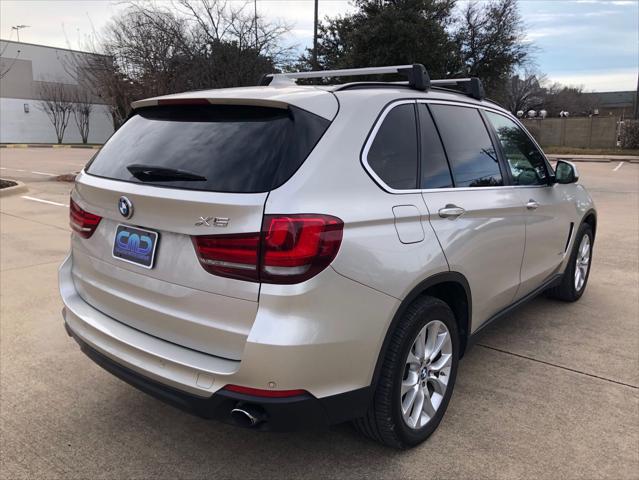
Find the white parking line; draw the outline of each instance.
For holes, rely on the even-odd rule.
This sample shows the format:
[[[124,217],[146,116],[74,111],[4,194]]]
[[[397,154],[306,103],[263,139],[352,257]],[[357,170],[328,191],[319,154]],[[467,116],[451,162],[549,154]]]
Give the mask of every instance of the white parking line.
[[[32,201],[48,204],[49,204],[62,207],[68,207],[68,205],[61,203],[50,201],[28,196],[21,196],[21,198],[26,199]]]
[[[617,171],[623,166],[624,162],[622,161],[612,170],[616,172]]]
[[[44,172],[34,171],[29,172],[31,173],[40,175],[49,176],[56,176],[56,174]]]

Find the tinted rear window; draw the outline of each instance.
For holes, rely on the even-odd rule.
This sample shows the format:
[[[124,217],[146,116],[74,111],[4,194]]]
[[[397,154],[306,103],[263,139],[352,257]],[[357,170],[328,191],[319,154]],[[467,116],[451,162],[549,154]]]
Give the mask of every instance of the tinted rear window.
[[[108,141],[87,168],[86,173],[117,180],[186,189],[222,192],[247,193],[265,192],[282,185],[299,168],[330,124],[328,120],[294,107],[283,109],[264,107],[228,105],[184,106],[158,107],[141,110],[124,124]],[[207,180],[169,179],[142,181],[131,174],[126,166],[141,165],[158,168],[184,170]]]

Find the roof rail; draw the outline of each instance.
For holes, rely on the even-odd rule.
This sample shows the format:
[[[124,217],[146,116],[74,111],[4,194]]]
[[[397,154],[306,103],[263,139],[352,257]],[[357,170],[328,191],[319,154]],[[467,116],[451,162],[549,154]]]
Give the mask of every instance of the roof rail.
[[[370,75],[391,74],[398,74],[407,77],[409,86],[415,89],[425,91],[429,89],[431,82],[428,74],[424,66],[420,64],[379,67],[359,68],[335,70],[302,72],[282,73],[277,73],[262,75],[259,84],[263,86],[267,85],[278,86],[294,84],[296,79],[362,76]]]
[[[483,85],[480,79],[476,77],[470,78],[452,79],[432,80],[430,84],[434,87],[451,88],[460,90],[467,95],[478,100],[483,100],[485,96]]]
[[[386,74],[398,74],[407,77],[409,88],[426,91],[433,87],[458,90],[474,99],[483,100],[485,96],[483,85],[480,79],[476,77],[466,78],[431,80],[423,64],[412,64],[412,65],[360,68],[334,70],[265,74],[260,78],[259,85],[283,86],[295,84],[295,80],[302,79],[363,76]],[[392,85],[397,82],[366,82],[361,85],[378,86],[384,84]],[[355,88],[358,84],[353,83],[342,86],[338,89]]]

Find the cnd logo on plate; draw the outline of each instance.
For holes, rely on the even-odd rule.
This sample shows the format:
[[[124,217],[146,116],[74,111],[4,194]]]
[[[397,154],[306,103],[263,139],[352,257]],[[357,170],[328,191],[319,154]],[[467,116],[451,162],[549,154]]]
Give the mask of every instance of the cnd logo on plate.
[[[140,235],[126,231],[120,231],[116,237],[117,247],[123,251],[128,252],[136,257],[145,258],[152,252],[153,240],[148,235]]]

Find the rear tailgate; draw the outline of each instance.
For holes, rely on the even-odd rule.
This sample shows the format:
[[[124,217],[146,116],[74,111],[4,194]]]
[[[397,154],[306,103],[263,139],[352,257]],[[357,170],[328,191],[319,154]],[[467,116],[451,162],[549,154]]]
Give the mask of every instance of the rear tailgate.
[[[72,199],[83,210],[102,217],[95,231],[89,238],[72,235],[72,275],[79,295],[99,311],[125,324],[162,339],[199,351],[235,360],[240,359],[258,308],[259,283],[214,275],[207,272],[199,262],[192,239],[196,235],[230,235],[260,231],[265,203],[269,191],[285,181],[297,170],[328,126],[329,121],[300,110],[220,106],[188,107],[178,112],[174,106],[147,110],[135,116],[116,133],[77,179]],[[157,238],[152,268],[113,255],[116,236],[123,228],[129,232],[147,231],[149,238]],[[125,196],[132,208],[131,215],[124,215],[118,206]],[[144,165],[143,172],[131,169],[131,165]]]
[[[199,263],[190,236],[201,234],[254,232],[260,229],[264,202],[268,194],[224,194],[205,192],[187,192],[188,199],[184,198],[185,191],[137,185],[94,177],[85,174],[79,177],[73,197],[81,207],[103,217],[95,233],[88,239],[73,236],[73,275],[78,292],[89,303],[102,312],[133,327],[166,340],[200,351],[238,360],[257,310],[259,284],[211,275]],[[136,226],[159,233],[153,268],[149,269],[116,258],[112,255],[117,226],[122,224]],[[131,201],[136,211],[130,220],[123,219],[118,210],[118,201],[123,194]],[[229,218],[228,227],[197,226],[200,216]]]

